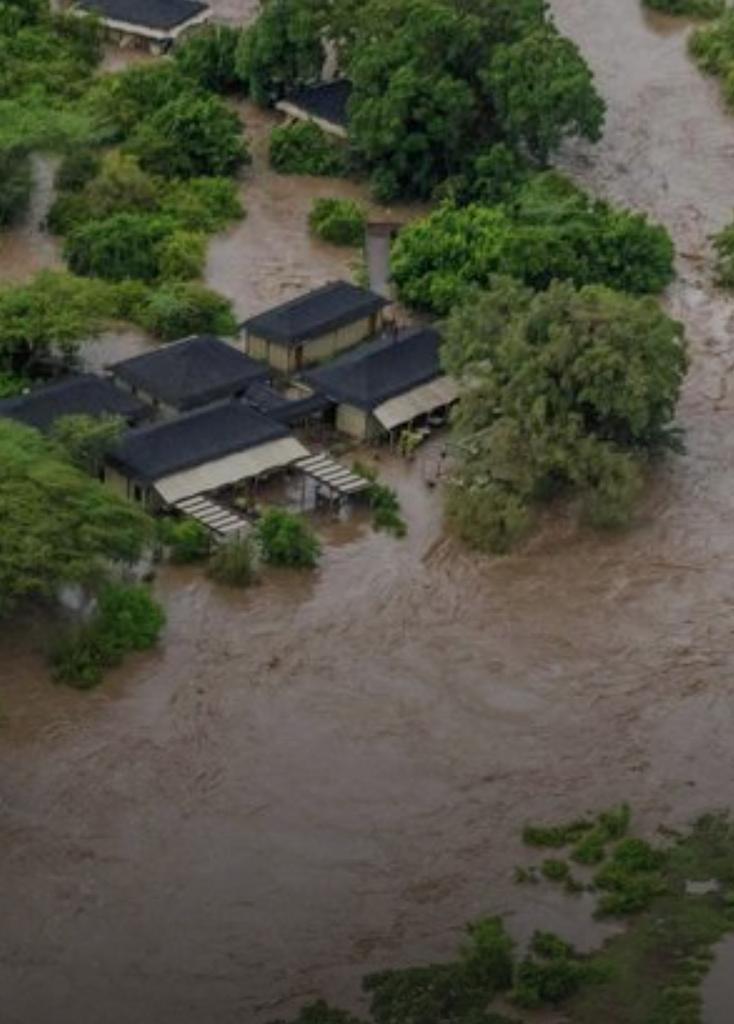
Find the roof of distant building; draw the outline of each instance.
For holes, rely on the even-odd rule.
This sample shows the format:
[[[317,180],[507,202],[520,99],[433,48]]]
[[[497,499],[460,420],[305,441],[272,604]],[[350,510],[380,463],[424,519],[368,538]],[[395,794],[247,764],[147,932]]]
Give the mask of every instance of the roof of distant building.
[[[247,320],[241,325],[248,333],[280,344],[292,346],[321,337],[329,332],[371,316],[387,305],[387,300],[378,294],[343,281],[337,281],[325,285]]]
[[[196,0],[78,0],[78,7],[88,12],[97,14],[107,20],[142,26],[151,29],[166,31],[175,29],[208,10],[209,4]]]
[[[132,395],[126,393],[107,380],[93,374],[69,376],[60,381],[37,389],[27,394],[0,401],[0,415],[17,420],[42,431],[50,429],[56,420],[66,416],[82,415],[100,417],[105,415],[122,417],[129,422],[136,422],[145,417],[149,410],[147,406]]]
[[[312,117],[335,125],[345,129],[348,122],[348,104],[352,90],[352,83],[346,79],[338,79],[333,81],[304,86],[285,96],[283,102],[301,110]]]
[[[131,431],[123,438],[110,458],[110,462],[119,467],[128,475],[146,481],[151,482],[181,471],[287,436],[289,432],[285,426],[266,417],[242,402],[226,402],[215,406],[185,414],[175,419]]]
[[[369,411],[389,399],[429,381],[443,374],[439,356],[441,337],[433,327],[411,327],[394,334],[388,333],[349,352],[317,369],[304,373],[304,379],[336,401],[344,402]]]
[[[245,391],[253,382],[266,379],[269,372],[267,368],[220,339],[212,336],[201,336],[182,340],[118,363],[110,367],[111,372],[121,380],[172,407],[181,410],[193,409]]]
[[[289,398],[267,384],[255,384],[247,392],[244,400],[263,414],[284,424],[292,425],[302,421],[311,416],[318,415],[334,404],[326,395],[316,392],[297,398]]]

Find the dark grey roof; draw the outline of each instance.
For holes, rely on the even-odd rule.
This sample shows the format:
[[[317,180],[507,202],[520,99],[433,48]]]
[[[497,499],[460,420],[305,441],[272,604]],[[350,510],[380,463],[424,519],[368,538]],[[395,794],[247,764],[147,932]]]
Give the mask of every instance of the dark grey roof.
[[[375,293],[343,281],[336,281],[328,284],[245,321],[241,326],[252,334],[277,343],[291,346],[318,338],[331,331],[363,319],[375,313],[387,304],[387,300]]]
[[[348,104],[352,89],[352,83],[344,78],[336,81],[320,83],[315,85],[304,86],[285,96],[284,101],[302,110],[311,116],[344,128],[348,125]]]
[[[439,358],[440,334],[432,327],[415,327],[400,331],[397,335],[386,334],[360,347],[317,369],[304,373],[304,379],[336,401],[345,402],[366,410],[371,410],[385,401],[431,380],[443,373]]]
[[[126,393],[109,381],[92,374],[66,377],[59,382],[39,388],[26,395],[18,396],[0,402],[0,415],[17,420],[42,431],[50,429],[56,420],[65,416],[84,415],[97,417],[105,415],[119,416],[130,422],[137,422],[149,412],[149,408],[133,396]]]
[[[242,393],[255,381],[266,379],[269,372],[267,368],[216,337],[204,336],[183,340],[115,364],[109,370],[129,385],[140,389],[149,395],[177,409],[187,410]]]
[[[247,392],[244,400],[259,411],[270,418],[287,425],[291,425],[301,422],[310,416],[317,415],[334,404],[327,396],[317,392],[299,399],[289,399],[268,384],[255,384]]]
[[[219,459],[236,452],[243,451],[288,435],[288,429],[241,402],[227,402],[209,408],[185,414],[175,419],[132,431],[126,434],[110,458],[111,463],[119,467],[129,476],[151,482],[177,472]]]
[[[89,12],[98,14],[103,18],[165,31],[174,29],[190,20],[208,8],[209,4],[196,0],[78,0],[78,7]]]

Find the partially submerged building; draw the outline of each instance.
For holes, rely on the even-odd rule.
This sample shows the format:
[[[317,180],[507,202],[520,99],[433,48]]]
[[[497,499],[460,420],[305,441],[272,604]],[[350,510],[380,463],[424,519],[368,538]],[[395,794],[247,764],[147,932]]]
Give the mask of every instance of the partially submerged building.
[[[384,308],[389,304],[383,296],[343,281],[333,282],[249,319],[241,325],[244,336],[245,352],[255,359],[263,360],[281,373],[293,374],[304,368],[325,361],[358,344],[382,329]]]
[[[440,334],[432,327],[412,327],[394,333],[390,332],[303,376],[305,380],[336,404],[336,427],[347,435],[360,440],[371,440],[409,425],[423,416],[445,410],[458,398],[458,389],[455,381],[444,373],[439,358]]]
[[[264,416],[243,402],[233,400],[182,415],[175,419],[131,431],[124,436],[115,450],[108,458],[107,483],[124,496],[151,507],[175,507],[193,497],[206,494],[272,473],[307,457],[310,453],[290,432],[286,426]]]
[[[56,421],[65,417],[82,415],[97,418],[105,416],[121,417],[128,425],[135,425],[147,417],[150,411],[146,405],[133,395],[122,391],[109,381],[94,374],[83,374],[70,376],[26,393],[0,402],[0,416],[8,417],[44,432],[50,430]]]
[[[231,345],[213,336],[198,336],[179,341],[112,365],[109,369],[120,386],[149,403],[164,418],[190,411],[223,399],[241,397],[254,383],[266,381],[269,372],[266,366],[250,358]]]
[[[276,108],[287,116],[294,119],[314,122],[327,133],[345,140],[348,135],[348,105],[352,89],[351,82],[345,79],[338,79],[333,81],[303,86],[289,94],[276,104]]]
[[[72,9],[79,15],[97,15],[109,34],[123,45],[143,44],[157,51],[168,49],[183,34],[207,22],[212,15],[208,4],[199,0],[78,0]]]

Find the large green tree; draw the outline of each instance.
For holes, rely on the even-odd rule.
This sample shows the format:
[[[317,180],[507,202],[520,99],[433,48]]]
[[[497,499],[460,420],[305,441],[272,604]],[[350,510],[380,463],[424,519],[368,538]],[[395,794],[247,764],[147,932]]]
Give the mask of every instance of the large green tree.
[[[243,34],[238,46],[236,65],[240,79],[255,102],[264,105],[274,104],[290,89],[299,84],[320,79],[324,59],[323,37],[325,5],[318,0],[264,0],[258,19]]]
[[[455,418],[456,439],[463,458],[449,501],[449,511],[461,534],[474,545],[489,550],[505,550],[528,525],[533,509],[548,497],[563,491],[579,494],[590,519],[601,526],[626,523],[642,484],[643,460],[680,443],[671,424],[688,363],[681,325],[667,317],[654,299],[630,297],[596,285],[577,290],[569,283],[555,283],[545,292],[535,293],[512,279],[503,278],[455,309],[446,323],[443,356],[447,370],[462,382],[463,392]]]
[[[109,561],[132,562],[139,554],[150,535],[148,516],[75,467],[55,445],[33,430],[9,420],[0,419],[0,521],[2,525],[0,540],[0,615],[8,615],[22,601],[41,598],[53,599],[61,585],[68,583],[92,584],[105,574]]]

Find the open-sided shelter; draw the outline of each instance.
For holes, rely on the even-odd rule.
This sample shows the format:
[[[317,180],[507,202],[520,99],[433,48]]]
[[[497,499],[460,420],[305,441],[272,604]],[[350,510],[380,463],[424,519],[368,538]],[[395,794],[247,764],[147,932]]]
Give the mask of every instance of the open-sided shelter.
[[[107,483],[124,496],[152,507],[175,506],[186,499],[263,476],[308,456],[308,450],[293,437],[287,427],[264,416],[243,402],[232,401],[199,410],[154,425],[131,431],[123,437],[117,448],[108,458]]]
[[[410,424],[421,417],[451,405],[459,395],[455,381],[444,373],[439,358],[440,334],[432,327],[411,327],[395,333],[390,332],[303,376],[311,385],[337,403],[336,424],[339,430],[357,439],[372,439]]]

